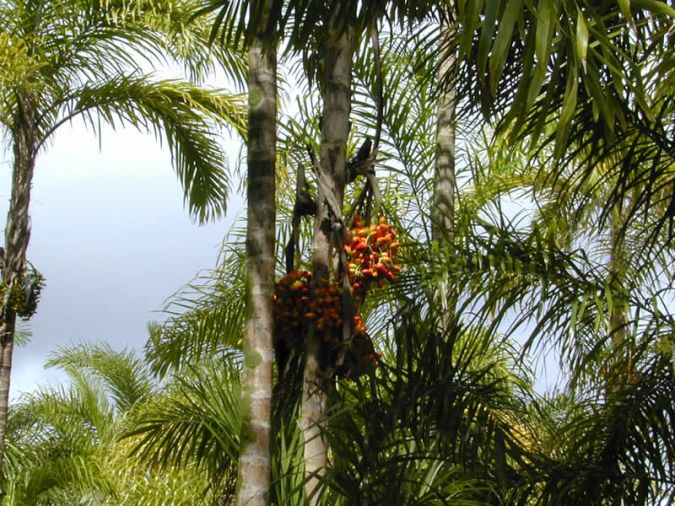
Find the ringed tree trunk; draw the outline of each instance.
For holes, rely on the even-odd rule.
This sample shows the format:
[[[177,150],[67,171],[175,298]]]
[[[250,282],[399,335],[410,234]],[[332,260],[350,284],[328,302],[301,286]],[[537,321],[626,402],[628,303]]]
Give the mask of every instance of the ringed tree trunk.
[[[242,449],[239,460],[238,492],[237,501],[239,505],[266,505],[269,500],[270,470],[270,437],[273,370],[273,316],[275,224],[276,67],[276,47],[269,38],[254,37],[248,52],[249,74],[248,79],[249,95],[248,142],[246,273],[246,297],[247,317],[244,338],[244,358],[242,376],[242,420],[241,439]]]
[[[312,267],[314,284],[328,279],[331,261],[332,217],[323,189],[331,192],[335,203],[342,208],[346,178],[346,146],[349,133],[349,119],[351,103],[352,60],[355,42],[355,30],[349,26],[337,30],[335,25],[342,22],[336,14],[331,21],[324,51],[324,62],[325,68],[322,88],[323,112],[319,175],[327,184],[318,186],[317,209],[314,230]],[[306,489],[310,504],[319,504],[319,493],[320,477],[327,464],[327,445],[321,430],[328,407],[328,394],[334,380],[331,371],[325,370],[322,358],[324,354],[324,343],[311,328],[306,338],[305,360],[303,380],[301,419],[305,443],[304,448]]]
[[[26,262],[26,254],[30,237],[30,224],[29,209],[36,154],[36,135],[34,122],[35,114],[32,96],[27,93],[20,92],[18,97],[19,105],[19,112],[12,131],[14,157],[12,175],[12,191],[5,229],[4,264],[2,270],[2,296],[0,300],[0,470],[3,465],[13,349],[17,314],[9,301],[13,287],[23,287],[23,274]]]

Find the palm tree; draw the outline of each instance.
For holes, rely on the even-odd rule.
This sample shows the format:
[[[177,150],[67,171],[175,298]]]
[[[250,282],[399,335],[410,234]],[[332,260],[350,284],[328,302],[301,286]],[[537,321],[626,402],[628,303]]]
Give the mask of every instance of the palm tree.
[[[615,209],[611,223],[598,227],[598,218],[612,191],[613,183],[606,173],[611,164],[595,166],[594,173],[575,195],[558,192],[548,180],[538,177],[539,166],[525,166],[511,176],[518,147],[504,139],[502,145],[488,159],[489,170],[476,172],[476,181],[483,182],[474,190],[479,200],[496,193],[528,188],[536,200],[536,211],[527,227],[496,218],[492,223],[486,222],[462,243],[473,247],[459,249],[454,266],[460,273],[467,307],[480,308],[475,323],[504,329],[508,335],[524,332],[529,334],[522,349],[556,350],[560,357],[560,367],[568,381],[553,400],[537,401],[536,430],[543,444],[532,447],[542,457],[532,479],[541,483],[541,501],[566,503],[611,501],[635,504],[658,503],[672,486],[666,469],[672,465],[673,441],[661,428],[674,416],[671,402],[665,401],[673,392],[672,360],[663,349],[663,330],[671,325],[674,318],[661,297],[672,292],[673,251],[666,230],[662,230],[653,249],[654,239],[644,232],[661,218],[658,206],[638,227]],[[564,177],[576,177],[572,169]],[[630,148],[616,145],[616,151]]]
[[[174,164],[185,190],[185,197],[192,212],[201,220],[221,214],[225,208],[227,180],[222,169],[222,152],[217,143],[215,125],[225,123],[241,128],[240,100],[236,96],[204,90],[185,81],[155,81],[141,69],[142,56],[154,62],[166,56],[188,65],[195,76],[201,76],[211,63],[200,51],[200,27],[185,28],[191,12],[189,3],[170,3],[164,6],[167,16],[153,18],[155,3],[101,3],[84,0],[44,2],[31,0],[5,2],[0,9],[0,25],[7,52],[11,55],[2,69],[0,97],[0,120],[13,148],[12,191],[5,232],[0,312],[0,450],[4,440],[12,354],[17,315],[30,315],[34,309],[24,307],[35,303],[37,283],[32,283],[33,271],[27,268],[26,253],[30,236],[29,208],[32,179],[38,155],[61,125],[81,116],[96,130],[99,120],[112,124],[127,124],[152,131],[166,138],[172,150]],[[234,76],[240,72],[236,58],[229,58],[227,67]]]
[[[210,504],[230,504],[242,495],[237,482],[237,463],[242,450],[240,430],[243,420],[243,411],[240,388],[241,352],[224,360],[203,360],[199,363],[194,363],[179,374],[169,376],[150,400],[130,415],[121,437],[128,451],[126,455],[139,466],[174,474],[176,470],[190,471],[200,478],[192,492],[191,503],[197,495]]]
[[[556,412],[546,422],[552,442],[561,432],[568,436],[562,447],[543,449],[529,441],[529,449],[540,453],[534,467],[521,470],[531,477],[533,490],[525,491],[542,501],[579,502],[611,497],[631,503],[646,501],[649,495],[660,493],[645,484],[650,480],[663,490],[670,483],[663,471],[671,466],[672,441],[662,430],[672,416],[672,403],[664,402],[672,390],[672,374],[666,373],[662,331],[672,323],[672,315],[663,314],[663,302],[656,303],[660,309],[649,310],[647,300],[658,301],[672,286],[672,250],[664,228],[656,238],[646,242],[640,231],[654,229],[668,202],[660,198],[653,212],[640,227],[627,226],[623,218],[609,230],[597,226],[602,204],[612,199],[612,185],[600,186],[609,177],[601,172],[578,184],[574,165],[556,181],[564,187],[576,186],[580,192],[559,194],[538,168],[545,165],[547,151],[533,153],[507,137],[496,137],[494,141],[501,150],[493,150],[486,161],[480,151],[474,155],[476,162],[485,163],[485,171],[475,172],[471,196],[459,194],[461,204],[456,222],[457,248],[448,259],[420,256],[435,277],[451,271],[457,273],[465,322],[484,329],[501,340],[497,331],[507,330],[507,337],[531,321],[535,332],[524,351],[534,343],[556,343],[563,349],[564,370],[577,379],[578,387],[569,394],[574,401],[569,408],[569,426],[553,423],[566,416]],[[416,61],[402,51],[398,64],[384,63],[385,68],[398,70],[389,75],[388,82],[399,83],[398,101],[402,106],[385,115],[384,146],[393,140],[391,151],[398,154],[398,172],[411,176],[402,188],[431,188],[421,183],[430,172],[431,149],[414,127],[429,124],[429,108],[416,108],[425,96],[413,71],[409,82],[404,81],[401,62]],[[544,219],[530,230],[509,222],[498,206],[501,196],[528,186],[547,196],[536,200]],[[607,375],[607,357],[624,362],[632,355],[639,372],[627,386],[623,373],[622,388],[610,399],[605,399],[605,380],[599,381],[597,370]],[[619,159],[626,159],[622,152],[639,146],[647,152],[655,148],[649,140],[634,138],[613,148]],[[588,247],[588,238],[599,231],[612,239],[602,247]],[[617,247],[617,230],[630,245],[630,254]],[[619,406],[631,406],[629,420],[621,419]],[[409,212],[424,216],[411,196]],[[655,187],[666,187],[667,176],[650,183]],[[424,292],[408,292],[409,298],[423,300]],[[614,161],[593,168],[613,171]],[[538,400],[532,406],[545,412],[545,401]],[[587,247],[586,251],[569,251],[570,245]],[[592,146],[575,147],[583,156]],[[638,184],[631,179],[629,184],[639,196]],[[580,224],[587,227],[585,232],[574,228]],[[639,433],[651,434],[649,438],[638,438]],[[360,121],[372,125],[372,117]],[[622,209],[632,208],[630,201]],[[585,212],[577,211],[585,203]],[[642,175],[640,166],[633,170]]]
[[[335,234],[333,224],[338,220],[342,220],[342,209],[345,185],[347,181],[346,158],[346,148],[349,131],[349,118],[351,105],[352,62],[356,33],[348,20],[354,15],[338,3],[327,23],[327,36],[324,41],[323,62],[324,73],[322,77],[321,93],[323,100],[323,116],[321,129],[320,164],[318,168],[319,187],[317,199],[317,211],[314,224],[312,263],[313,284],[318,287],[320,282],[326,282],[330,276],[332,257],[332,241]],[[328,371],[323,357],[326,353],[321,339],[315,329],[310,329],[306,339],[301,415],[301,420],[305,441],[305,472],[308,477],[307,488],[311,504],[317,504],[318,474],[327,466],[327,449],[321,429],[327,407],[327,391],[330,387],[332,371]],[[333,208],[328,204],[333,201]]]
[[[213,368],[200,368],[192,375],[183,375],[183,381],[160,384],[153,379],[148,364],[129,351],[116,352],[107,345],[80,344],[57,350],[48,361],[47,367],[57,367],[66,373],[69,381],[66,386],[57,388],[44,387],[34,393],[24,395],[11,407],[8,428],[8,449],[3,486],[3,504],[183,504],[194,504],[197,497],[214,504],[227,498],[225,483],[229,483],[230,499],[234,493],[235,475],[232,470],[236,457],[238,417],[227,416],[232,412],[217,411],[223,396],[227,399],[226,406],[238,406],[228,397],[237,394],[237,381],[225,387],[215,379],[222,375]],[[160,426],[162,438],[173,437],[184,429],[199,442],[204,455],[216,439],[210,438],[204,422],[220,429],[221,435],[234,434],[233,448],[217,446],[212,450],[223,463],[223,453],[235,456],[222,465],[211,468],[192,455],[188,458],[165,453],[161,457],[152,452],[153,428]],[[198,391],[192,388],[198,376],[201,387]],[[137,423],[142,416],[144,424]]]
[[[423,1],[413,5],[406,2],[371,2],[358,6],[354,3],[333,2],[328,10],[322,2],[312,2],[298,7],[292,40],[296,44],[302,44],[297,38],[298,34],[314,33],[319,46],[319,69],[305,69],[317,74],[322,101],[320,154],[318,162],[311,160],[317,176],[317,206],[312,243],[312,284],[316,287],[330,279],[335,244],[340,244],[345,230],[343,212],[345,188],[351,176],[347,170],[347,143],[349,138],[353,80],[352,64],[359,41],[365,31],[373,29],[388,11],[393,20],[399,15],[403,26],[410,19],[425,15],[432,7]],[[327,464],[327,448],[322,426],[326,420],[329,396],[335,380],[333,369],[325,362],[328,350],[311,325],[305,340],[301,419],[305,441],[305,471],[307,493],[311,504],[318,503],[319,476]],[[343,316],[346,332],[351,336],[351,322],[347,312]],[[375,103],[381,111],[383,105],[379,96]],[[372,163],[375,153],[366,153]],[[377,132],[375,150],[379,141]]]

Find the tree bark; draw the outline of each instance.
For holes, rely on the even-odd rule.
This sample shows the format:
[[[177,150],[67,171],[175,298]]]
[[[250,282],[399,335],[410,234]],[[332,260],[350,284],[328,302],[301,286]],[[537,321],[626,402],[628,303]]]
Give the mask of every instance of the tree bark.
[[[339,31],[330,26],[324,56],[325,73],[322,85],[323,113],[319,175],[328,184],[319,186],[313,244],[313,284],[328,278],[330,272],[332,228],[331,212],[321,187],[327,188],[336,203],[342,207],[346,178],[346,145],[349,132],[349,119],[351,100],[352,59],[355,41],[354,29],[349,26]],[[327,464],[327,444],[322,434],[321,424],[325,422],[325,415],[328,408],[328,393],[333,381],[332,372],[324,370],[322,358],[324,352],[322,340],[311,329],[306,338],[306,347],[303,383],[301,422],[305,440],[304,452],[305,462],[306,489],[310,504],[319,504],[318,490],[320,477]]]
[[[4,454],[12,359],[17,314],[10,304],[10,296],[14,285],[23,285],[22,275],[26,262],[26,255],[30,237],[30,224],[29,209],[35,161],[35,143],[34,110],[32,98],[27,94],[20,93],[18,97],[19,101],[19,113],[12,130],[14,155],[11,198],[5,230],[5,249],[4,266],[2,272],[2,284],[4,292],[0,302],[0,469],[3,462]]]
[[[270,435],[273,359],[273,316],[275,224],[276,70],[276,47],[270,43],[255,37],[248,52],[249,70],[248,84],[249,88],[247,212],[246,268],[247,272],[246,300],[247,306],[247,318],[244,339],[244,359],[242,375],[242,402],[243,418],[241,435],[242,449],[239,460],[239,484],[237,501],[239,505],[266,505],[269,500],[270,468]]]

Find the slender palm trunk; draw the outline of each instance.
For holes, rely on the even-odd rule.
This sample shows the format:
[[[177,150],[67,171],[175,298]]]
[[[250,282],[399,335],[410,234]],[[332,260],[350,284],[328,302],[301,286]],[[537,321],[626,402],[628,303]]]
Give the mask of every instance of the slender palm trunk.
[[[451,244],[453,235],[456,180],[455,167],[455,113],[457,102],[456,90],[451,85],[451,74],[454,63],[455,56],[454,52],[450,52],[451,26],[449,21],[444,17],[441,23],[441,42],[440,53],[442,58],[438,74],[438,85],[443,91],[439,92],[436,140],[436,159],[434,175],[433,201],[431,211],[433,239],[443,244]]]
[[[451,255],[455,229],[455,193],[456,189],[455,146],[455,112],[457,104],[457,95],[451,76],[456,57],[455,52],[450,49],[452,27],[448,16],[444,15],[441,22],[441,32],[439,52],[441,56],[437,79],[439,88],[436,134],[436,153],[434,171],[434,183],[431,209],[432,231],[432,239],[439,248],[442,255]],[[449,327],[455,298],[451,273],[445,273],[443,279],[438,281],[434,288],[434,299],[440,311],[439,328],[441,332]]]
[[[273,293],[275,230],[275,155],[276,133],[276,48],[257,38],[252,43],[248,53],[249,67],[248,176],[247,196],[248,202],[246,252],[247,283],[246,290],[247,317],[244,341],[244,360],[242,378],[242,407],[243,411],[242,440],[242,451],[239,461],[238,505],[266,505],[269,499],[270,464],[269,459],[273,362],[273,311],[272,307]]]
[[[12,191],[5,232],[5,255],[2,276],[3,295],[0,302],[0,468],[3,463],[13,349],[17,314],[10,304],[10,296],[13,286],[23,284],[22,275],[26,261],[26,254],[30,237],[30,226],[29,209],[32,181],[35,163],[35,144],[34,113],[30,97],[22,95],[20,99],[20,111],[13,130],[14,152]]]
[[[342,207],[346,177],[346,145],[349,132],[349,119],[351,100],[352,59],[355,41],[354,29],[348,28],[344,31],[329,36],[326,44],[324,60],[325,70],[322,93],[323,105],[322,135],[319,172],[336,203]],[[333,379],[329,371],[324,371],[322,362],[323,341],[311,330],[307,336],[303,385],[301,421],[305,439],[305,474],[308,479],[306,488],[311,504],[318,504],[318,495],[311,495],[316,492],[320,476],[327,463],[327,446],[320,429],[328,407],[327,393],[331,387]],[[331,245],[332,231],[330,211],[324,193],[319,189],[314,234],[312,270],[314,283],[328,277],[331,258]]]
[[[627,287],[625,250],[622,239],[622,228],[624,224],[618,205],[612,211],[610,227],[610,255],[608,267],[608,279],[613,295],[613,303],[609,310],[609,327],[611,347],[608,374],[608,383],[606,389],[607,393],[611,394],[619,391],[624,383],[631,381],[634,356],[633,346],[629,339],[628,322],[628,315],[629,309]]]

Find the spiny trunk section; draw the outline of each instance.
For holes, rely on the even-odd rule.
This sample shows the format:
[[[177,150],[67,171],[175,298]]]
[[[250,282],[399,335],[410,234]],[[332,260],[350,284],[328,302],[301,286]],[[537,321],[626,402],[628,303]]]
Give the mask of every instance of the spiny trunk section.
[[[351,102],[351,74],[354,43],[354,30],[348,27],[342,33],[332,35],[326,42],[324,62],[325,70],[322,93],[324,110],[321,129],[322,134],[319,171],[338,205],[342,207],[346,177],[346,145],[349,132],[349,117]],[[319,426],[324,423],[328,404],[327,392],[332,388],[333,377],[331,372],[322,369],[323,344],[315,332],[310,331],[307,337],[303,384],[301,424],[304,430],[305,445],[304,449],[305,463],[306,488],[310,504],[319,504],[318,491],[320,476],[327,465],[327,445]],[[332,227],[330,210],[325,197],[320,190],[317,200],[317,213],[315,222],[312,266],[314,283],[327,278],[330,272]]]
[[[239,505],[262,506],[269,502],[270,465],[269,460],[273,357],[273,316],[275,221],[276,72],[276,49],[255,38],[248,52],[249,66],[249,91],[247,221],[246,261],[247,277],[247,317],[244,341],[244,361],[242,375],[242,398],[243,422],[241,434],[242,450],[239,460],[239,484],[237,501]]]

